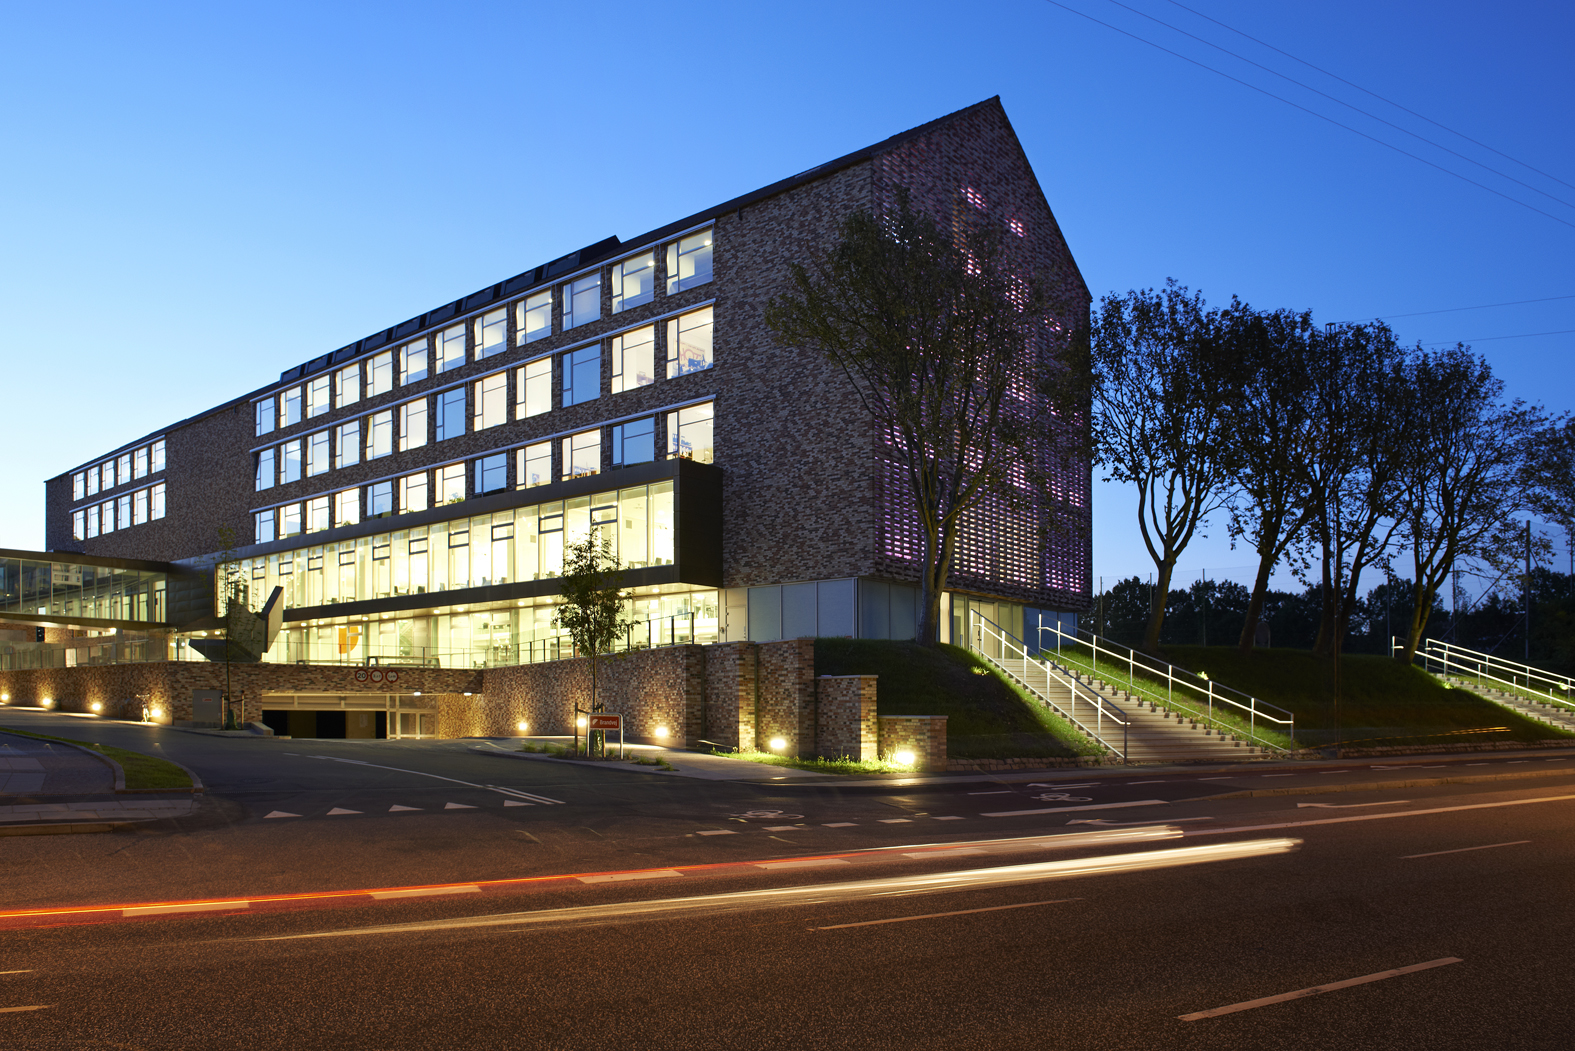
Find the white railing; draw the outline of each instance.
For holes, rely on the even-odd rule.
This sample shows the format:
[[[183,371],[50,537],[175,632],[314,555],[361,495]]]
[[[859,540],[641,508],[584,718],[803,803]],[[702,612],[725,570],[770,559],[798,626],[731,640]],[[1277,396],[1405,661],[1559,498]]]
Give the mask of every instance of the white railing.
[[[1125,672],[1124,689],[1166,709],[1187,709],[1215,730],[1240,736],[1274,752],[1287,752],[1286,745],[1269,738],[1262,731],[1271,730],[1285,734],[1294,749],[1294,713],[1195,673],[1080,629],[1067,633],[1055,625],[1040,625],[1040,656],[1045,658],[1044,633],[1052,633],[1059,664],[1064,645],[1087,653],[1093,677],[1098,678],[1101,658],[1112,671]],[[1219,717],[1227,714],[1246,722],[1245,727],[1222,721]],[[1157,682],[1138,678],[1139,670]]]
[[[1050,671],[1029,656],[1023,642],[975,610],[970,609],[969,646],[975,654],[1036,696],[1047,707],[1072,723],[1125,762],[1129,755],[1128,736],[1130,721],[1119,707],[1085,685],[1075,675],[1057,666],[1060,680],[1070,691],[1071,703],[1064,707],[1049,696]],[[1029,666],[1037,667],[1045,677],[1043,689],[1026,674]],[[1080,716],[1078,712],[1079,701],[1092,711]],[[1018,661],[1022,670],[1014,671],[1007,661]],[[1120,745],[1114,744],[1115,730],[1119,727]]]
[[[1575,679],[1442,641],[1429,638],[1412,658],[1431,673],[1456,676],[1475,681],[1480,687],[1493,683],[1508,692],[1556,705],[1565,710],[1575,710]],[[1391,637],[1391,655],[1404,649]]]

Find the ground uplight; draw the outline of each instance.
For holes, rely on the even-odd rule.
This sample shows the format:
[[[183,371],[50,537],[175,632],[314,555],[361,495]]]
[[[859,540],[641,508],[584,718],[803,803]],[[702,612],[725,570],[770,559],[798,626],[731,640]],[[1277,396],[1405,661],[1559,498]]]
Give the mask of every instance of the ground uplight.
[[[786,740],[780,737],[774,737],[769,742],[769,747],[774,751],[781,751],[785,749],[786,745]]]
[[[904,765],[912,765],[915,761],[916,756],[914,752],[907,750],[900,750],[895,753],[894,758],[897,763]]]

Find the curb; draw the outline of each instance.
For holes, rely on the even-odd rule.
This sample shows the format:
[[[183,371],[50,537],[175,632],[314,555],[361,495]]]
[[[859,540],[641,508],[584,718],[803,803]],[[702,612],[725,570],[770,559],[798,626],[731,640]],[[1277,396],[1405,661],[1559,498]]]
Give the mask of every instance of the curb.
[[[89,833],[107,833],[123,827],[128,827],[135,822],[68,822],[64,823],[17,825],[0,825],[0,837]]]
[[[113,791],[117,794],[138,794],[179,793],[192,794],[205,792],[205,787],[196,773],[189,768],[164,756],[151,756],[176,766],[189,776],[193,785],[188,788],[171,788],[129,789],[125,787],[125,775],[123,767],[110,757],[83,745],[47,737],[48,743],[76,749],[105,763],[111,768],[114,776],[114,786]]]
[[[1322,786],[1313,786],[1250,790],[1202,797],[1194,797],[1187,802],[1283,796],[1318,795],[1343,792],[1376,791],[1406,788],[1516,780],[1572,773],[1570,768],[1560,770],[1546,770],[1497,774],[1451,776],[1419,779]]]

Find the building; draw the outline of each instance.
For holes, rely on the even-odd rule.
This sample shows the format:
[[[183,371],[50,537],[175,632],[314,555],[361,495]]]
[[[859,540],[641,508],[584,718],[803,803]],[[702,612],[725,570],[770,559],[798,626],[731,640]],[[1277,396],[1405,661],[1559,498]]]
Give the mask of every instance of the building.
[[[261,660],[279,665],[421,661],[447,668],[497,667],[556,656],[553,604],[565,546],[594,529],[611,540],[628,571],[637,618],[649,641],[758,642],[814,635],[912,638],[917,607],[916,543],[902,480],[882,455],[882,440],[840,372],[816,354],[777,345],[761,318],[792,264],[834,240],[840,222],[855,209],[880,210],[905,188],[916,206],[944,220],[995,221],[1028,263],[1052,279],[1056,328],[1068,343],[1086,331],[1090,295],[998,98],[989,100],[629,240],[612,236],[284,370],[277,379],[48,480],[46,547],[102,564],[168,564],[180,579],[221,559],[254,609],[282,588],[282,627]],[[996,505],[968,525],[945,602],[958,634],[965,608],[976,608],[1021,635],[1040,615],[1074,615],[1090,602],[1089,465],[1058,456],[1047,434],[1044,454],[1055,483],[1016,512]],[[116,619],[109,596],[79,586],[65,605],[3,601],[0,615],[15,620],[47,607],[58,630],[93,631]],[[187,640],[222,627],[211,614],[176,623],[161,591],[147,591],[143,620],[175,630],[170,653],[189,657]]]

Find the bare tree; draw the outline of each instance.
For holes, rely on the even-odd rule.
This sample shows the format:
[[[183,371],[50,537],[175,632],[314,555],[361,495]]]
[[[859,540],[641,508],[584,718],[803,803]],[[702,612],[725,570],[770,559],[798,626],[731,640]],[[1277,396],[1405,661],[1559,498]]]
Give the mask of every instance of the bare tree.
[[[1115,480],[1136,485],[1139,495],[1138,522],[1157,576],[1141,648],[1157,653],[1175,562],[1211,513],[1223,506],[1232,486],[1231,454],[1226,431],[1231,401],[1239,381],[1238,348],[1217,313],[1206,311],[1203,298],[1171,280],[1161,293],[1151,289],[1104,297],[1093,322],[1092,339],[1094,437],[1097,458]]]
[[[941,596],[949,579],[964,519],[988,500],[1001,500],[1010,510],[1024,506],[1032,473],[1043,460],[1044,436],[1057,425],[1040,408],[1049,397],[1073,412],[1082,409],[1073,392],[1078,371],[1058,356],[1078,334],[1051,325],[1044,282],[1009,254],[997,229],[983,220],[949,234],[902,197],[888,214],[856,213],[843,223],[838,242],[808,265],[792,266],[793,290],[772,298],[764,317],[780,343],[816,349],[842,369],[884,438],[883,454],[901,470],[914,501],[920,542],[920,643],[935,645],[939,638]]]

